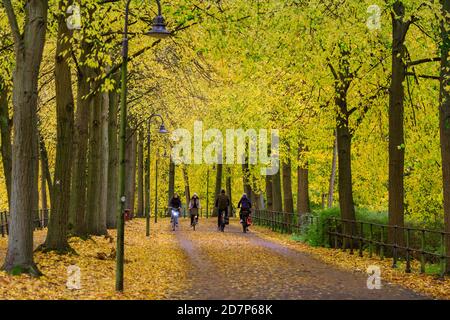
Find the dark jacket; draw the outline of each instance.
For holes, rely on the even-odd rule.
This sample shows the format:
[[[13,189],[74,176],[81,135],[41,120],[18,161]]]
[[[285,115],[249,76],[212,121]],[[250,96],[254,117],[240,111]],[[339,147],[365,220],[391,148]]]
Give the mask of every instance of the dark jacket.
[[[177,198],[173,197],[175,198],[172,198],[170,202],[170,206],[173,208],[181,208],[181,201],[179,197]]]
[[[225,194],[220,194],[217,198],[215,203],[215,207],[219,209],[220,210],[224,210],[228,208],[230,204],[230,202],[229,197]]]

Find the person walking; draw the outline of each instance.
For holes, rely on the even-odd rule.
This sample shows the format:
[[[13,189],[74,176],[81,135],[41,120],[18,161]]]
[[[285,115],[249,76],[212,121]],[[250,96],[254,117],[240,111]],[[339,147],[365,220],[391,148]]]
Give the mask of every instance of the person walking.
[[[194,224],[195,219],[198,219],[198,214],[200,207],[201,209],[200,202],[199,198],[197,194],[198,193],[194,193],[192,198],[191,198],[189,203],[189,207],[191,222],[191,226],[195,225]]]
[[[228,208],[230,204],[230,202],[229,198],[226,194],[225,190],[223,189],[222,189],[215,202],[215,208],[217,209],[218,215],[218,230],[224,232],[225,224],[225,220],[228,219]]]

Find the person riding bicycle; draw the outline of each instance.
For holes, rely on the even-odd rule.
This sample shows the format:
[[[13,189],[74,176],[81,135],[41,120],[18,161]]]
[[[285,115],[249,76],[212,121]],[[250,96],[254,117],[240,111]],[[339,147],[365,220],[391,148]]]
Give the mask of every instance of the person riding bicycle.
[[[218,230],[224,232],[225,223],[224,220],[228,218],[228,208],[230,204],[230,202],[229,198],[226,194],[225,190],[222,189],[215,202],[215,208],[217,209],[218,215]]]
[[[191,226],[193,226],[195,220],[193,219],[197,219],[198,221],[198,214],[200,207],[201,209],[200,202],[198,195],[195,192],[193,196],[190,200],[189,204],[189,208],[191,220]]]
[[[248,198],[246,193],[244,193],[242,197],[238,203],[237,207],[241,209],[240,212],[240,217],[242,226],[243,224],[243,229],[244,233],[248,231],[248,229],[247,220],[251,212],[251,208],[252,206],[251,202]]]
[[[182,204],[181,205],[181,200],[178,195],[179,194],[175,193],[169,204],[169,206],[173,209],[177,210],[179,214],[181,212],[181,208]],[[172,215],[171,217],[171,221],[173,219]]]

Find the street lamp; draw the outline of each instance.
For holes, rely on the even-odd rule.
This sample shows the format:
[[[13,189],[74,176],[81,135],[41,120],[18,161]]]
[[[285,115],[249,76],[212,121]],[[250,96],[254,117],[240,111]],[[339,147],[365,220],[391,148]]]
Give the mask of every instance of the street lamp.
[[[150,218],[151,214],[150,210],[150,165],[151,163],[150,158],[151,136],[151,120],[156,117],[160,118],[161,124],[158,133],[167,135],[168,131],[165,127],[163,118],[158,114],[153,114],[146,120],[148,121],[147,132],[147,162],[146,160],[147,166],[147,181],[148,181],[146,193],[147,198],[146,209],[146,237],[150,236]],[[155,211],[155,216],[157,213]]]
[[[128,25],[129,9],[131,0],[126,0],[125,6],[124,27],[122,46],[121,86],[120,107],[120,133],[119,156],[119,207],[117,219],[117,251],[116,260],[116,291],[123,291],[124,251],[124,214],[126,197],[125,196],[125,156],[126,134],[127,110],[127,105],[126,101],[127,97],[127,74],[128,52]],[[154,20],[152,30],[147,34],[159,39],[165,38],[171,34],[166,30],[164,20],[161,14],[160,0],[156,0],[158,7],[158,15]]]

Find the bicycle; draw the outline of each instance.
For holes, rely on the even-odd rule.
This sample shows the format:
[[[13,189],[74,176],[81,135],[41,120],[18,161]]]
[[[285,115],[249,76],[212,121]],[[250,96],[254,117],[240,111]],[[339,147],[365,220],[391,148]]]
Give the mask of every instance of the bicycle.
[[[175,230],[178,226],[178,218],[180,213],[180,209],[178,208],[170,208],[171,210],[171,223],[172,231],[176,231]]]
[[[195,231],[196,227],[196,226],[198,223],[198,215],[196,215],[194,219],[192,224],[191,225],[194,231]]]

